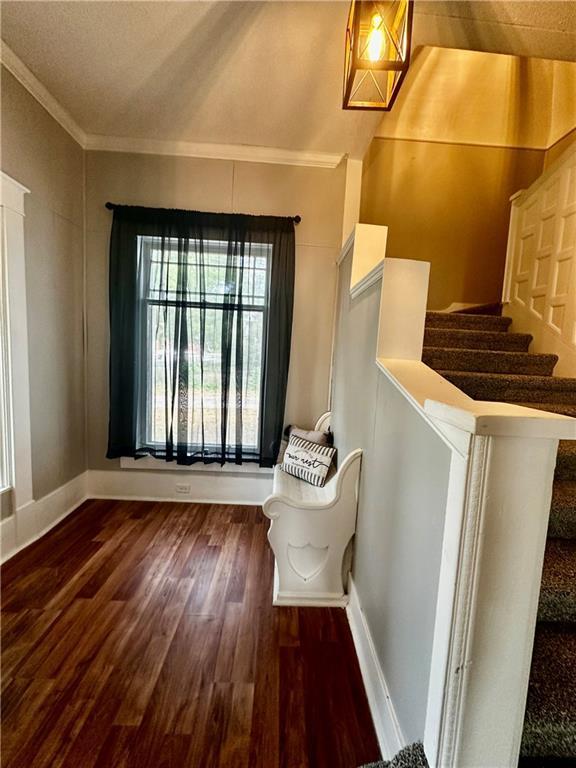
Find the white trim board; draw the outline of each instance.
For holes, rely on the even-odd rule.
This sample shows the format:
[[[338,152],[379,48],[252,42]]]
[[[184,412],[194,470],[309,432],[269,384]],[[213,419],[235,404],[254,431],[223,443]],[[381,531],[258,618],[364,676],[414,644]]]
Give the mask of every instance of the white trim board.
[[[111,471],[101,470],[88,470],[87,489],[90,498],[154,500],[182,502],[260,505],[272,490],[272,474],[248,475],[194,471],[187,474],[181,472],[173,474],[164,470],[140,471],[128,471],[124,469]],[[181,493],[175,489],[185,483],[190,489]]]
[[[83,130],[73,117],[47,89],[5,42],[0,40],[0,61],[19,82],[78,143],[85,150],[188,157],[327,168],[336,168],[345,157],[344,153],[336,153],[234,144],[223,144],[167,140],[147,139],[90,134]]]
[[[360,603],[359,596],[351,576],[349,582],[349,600],[346,611],[359,664],[373,722],[383,759],[390,760],[407,744],[397,717],[384,674],[377,656],[370,629]]]
[[[86,138],[85,149],[89,151],[100,151],[189,157],[258,163],[316,167],[333,169],[337,167],[345,156],[341,153],[337,154],[302,150],[295,150],[261,146],[149,139],[138,139],[126,137],[100,136],[88,134]]]
[[[19,509],[11,516],[0,522],[0,549],[2,562],[8,560],[18,552],[40,538],[75,510],[87,499],[86,488],[86,473],[82,473],[49,494],[36,501],[32,501]]]
[[[187,476],[157,470],[148,472],[119,470],[113,471],[87,470],[41,499],[30,502],[19,509],[11,516],[0,522],[0,561],[4,562],[21,550],[40,538],[88,499],[106,499],[251,505],[259,507],[272,490],[272,475],[241,475],[229,473],[195,472]],[[176,487],[185,481],[190,485],[190,491],[183,493],[176,492]]]

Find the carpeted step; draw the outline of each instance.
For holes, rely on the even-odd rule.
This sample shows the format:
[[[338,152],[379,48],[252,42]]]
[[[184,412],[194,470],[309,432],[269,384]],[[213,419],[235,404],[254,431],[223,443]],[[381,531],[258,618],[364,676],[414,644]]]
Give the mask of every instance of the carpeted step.
[[[394,758],[390,761],[380,761],[362,766],[362,768],[430,768],[421,742],[417,742],[406,747],[396,754]]]
[[[547,543],[542,576],[542,582],[538,612],[538,620],[546,622],[576,622],[576,540],[554,539],[549,539]]]
[[[576,637],[575,624],[539,624],[536,633],[521,750],[521,755],[533,757],[558,757],[573,758],[576,754]]]
[[[465,349],[481,349],[493,351],[511,351],[526,352],[532,340],[532,336],[528,334],[494,332],[474,330],[463,330],[451,328],[436,328],[426,327],[424,335],[424,345],[428,347],[437,347]]]
[[[548,531],[549,538],[576,539],[576,481],[556,481],[553,487],[552,500]]]
[[[576,418],[576,404],[558,403],[532,403],[518,402],[517,405],[551,412]]]
[[[555,475],[556,480],[571,480],[576,481],[576,440],[572,441],[560,441],[557,456]]]
[[[501,315],[503,305],[500,301],[496,303],[492,303],[468,307],[454,312],[456,314],[470,314],[493,315]]]
[[[428,311],[426,314],[426,327],[433,328],[450,328],[497,332],[506,333],[512,321],[510,318],[494,315],[466,314],[462,313],[447,313]]]
[[[533,402],[566,403],[576,405],[576,379],[555,377],[534,376],[438,370],[440,374],[472,398],[478,400],[510,402]]]
[[[430,347],[426,346],[423,350],[422,361],[435,370],[466,371],[500,373],[513,373],[526,375],[551,376],[559,357],[553,354],[532,354],[525,352],[516,352]]]

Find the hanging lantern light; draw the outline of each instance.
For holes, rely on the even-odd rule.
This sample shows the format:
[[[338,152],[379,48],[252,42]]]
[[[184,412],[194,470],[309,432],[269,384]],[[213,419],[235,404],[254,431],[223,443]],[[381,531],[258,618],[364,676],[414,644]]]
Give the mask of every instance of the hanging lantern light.
[[[392,107],[409,65],[413,4],[413,0],[394,0],[370,1],[352,0],[349,13],[346,35],[343,109],[371,109],[389,111]]]

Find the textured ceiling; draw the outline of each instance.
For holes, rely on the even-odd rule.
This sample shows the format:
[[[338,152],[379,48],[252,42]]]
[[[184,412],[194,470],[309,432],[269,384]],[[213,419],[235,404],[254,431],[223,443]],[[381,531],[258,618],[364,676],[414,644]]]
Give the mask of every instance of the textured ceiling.
[[[2,2],[2,37],[87,134],[260,146],[342,153],[361,157],[382,115],[341,111],[343,40],[348,2],[123,2]],[[574,58],[574,11],[572,2],[537,2],[426,2],[416,0],[414,45],[427,44],[557,58]]]
[[[346,3],[238,2],[2,2],[2,37],[87,133],[128,137],[251,145],[362,155],[379,120],[379,115],[341,111],[343,40],[347,14]]]

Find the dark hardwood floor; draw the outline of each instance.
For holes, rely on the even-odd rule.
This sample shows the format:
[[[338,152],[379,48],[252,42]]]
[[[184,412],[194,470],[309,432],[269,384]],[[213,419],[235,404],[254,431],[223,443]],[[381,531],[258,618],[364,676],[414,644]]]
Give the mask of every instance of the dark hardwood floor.
[[[86,503],[50,533],[2,567],[2,765],[6,768],[197,768],[354,768],[380,756],[344,611],[336,609],[273,608],[271,604],[273,561],[266,539],[267,522],[257,507],[93,500]]]

